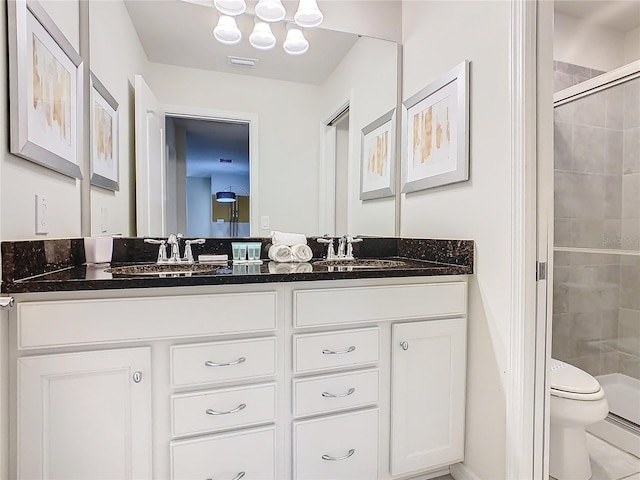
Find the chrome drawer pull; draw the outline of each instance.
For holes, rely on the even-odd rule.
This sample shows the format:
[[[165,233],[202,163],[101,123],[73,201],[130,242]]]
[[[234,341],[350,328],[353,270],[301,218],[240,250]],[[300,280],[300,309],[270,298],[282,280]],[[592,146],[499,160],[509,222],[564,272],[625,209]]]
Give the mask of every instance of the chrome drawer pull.
[[[236,413],[246,408],[246,404],[241,404],[237,407],[229,411],[221,412],[215,411],[211,409],[208,409],[204,412],[208,415],[215,415],[213,416],[221,415],[225,415],[229,414]]]
[[[241,472],[240,472],[231,480],[238,480],[242,479],[245,475],[245,472],[243,471]],[[212,480],[214,479],[208,478],[205,480]]]
[[[15,302],[13,297],[9,296],[10,297],[0,297],[0,308],[12,308]]]
[[[221,367],[237,365],[246,361],[246,357],[241,357],[236,360],[231,362],[223,363],[218,363],[210,361],[205,361],[205,366],[210,367]]]
[[[346,393],[338,394],[334,394],[327,392],[323,392],[322,395],[324,397],[333,398],[337,398],[349,396],[355,392],[355,388],[350,388]]]
[[[350,449],[347,454],[341,457],[334,457],[327,455],[322,455],[321,459],[325,460],[330,461],[339,461],[347,459],[352,456],[355,452],[355,449]]]
[[[348,349],[340,351],[336,351],[328,350],[326,349],[322,351],[323,354],[328,355],[343,354],[350,353],[356,350],[356,346],[350,346]]]

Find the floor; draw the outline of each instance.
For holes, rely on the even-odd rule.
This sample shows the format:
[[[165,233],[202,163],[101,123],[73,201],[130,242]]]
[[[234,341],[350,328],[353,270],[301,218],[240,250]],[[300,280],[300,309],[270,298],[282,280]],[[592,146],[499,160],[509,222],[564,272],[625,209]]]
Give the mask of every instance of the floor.
[[[592,435],[587,433],[587,444],[591,460],[591,466],[593,475],[591,480],[640,480],[640,459],[623,451]]]
[[[587,433],[587,444],[591,460],[592,476],[591,480],[640,480],[640,459],[634,456],[622,451],[593,435]],[[454,480],[450,475],[445,475],[432,480]]]

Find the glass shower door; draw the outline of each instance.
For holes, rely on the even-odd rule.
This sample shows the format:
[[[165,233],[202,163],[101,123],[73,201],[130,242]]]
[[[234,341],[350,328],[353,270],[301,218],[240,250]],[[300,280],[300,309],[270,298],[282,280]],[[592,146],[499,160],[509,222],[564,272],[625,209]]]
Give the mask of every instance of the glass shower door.
[[[640,431],[640,67],[635,64],[635,71],[627,67],[622,78],[615,78],[614,72],[589,79],[556,94],[554,129],[555,232],[554,249],[554,306],[552,344],[552,356],[581,368],[597,378],[605,390],[613,419],[625,424],[625,428]]]

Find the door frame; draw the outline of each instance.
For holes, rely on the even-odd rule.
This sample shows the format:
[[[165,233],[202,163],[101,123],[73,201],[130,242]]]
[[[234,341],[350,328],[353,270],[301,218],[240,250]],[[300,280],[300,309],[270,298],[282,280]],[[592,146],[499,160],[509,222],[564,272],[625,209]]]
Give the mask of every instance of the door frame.
[[[336,206],[335,196],[336,194],[335,182],[336,178],[336,160],[337,128],[334,124],[335,120],[342,116],[350,107],[351,98],[347,98],[320,126],[321,148],[321,156],[319,182],[319,222],[320,232],[335,236]]]
[[[538,278],[538,263],[549,263],[553,231],[553,194],[549,195],[550,184],[552,192],[553,112],[552,105],[553,3],[542,0],[511,0],[510,65],[512,189],[511,237],[512,285],[510,294],[511,316],[509,344],[508,373],[506,379],[506,442],[505,475],[507,479],[548,479],[548,447],[549,405],[547,363],[550,357],[550,302],[546,278]]]
[[[199,120],[216,121],[234,123],[245,123],[249,125],[249,158],[250,170],[249,174],[250,210],[250,236],[256,236],[260,230],[259,214],[260,216],[259,203],[260,180],[259,173],[258,114],[245,112],[228,111],[222,110],[187,106],[185,105],[170,105],[164,104],[165,116]]]

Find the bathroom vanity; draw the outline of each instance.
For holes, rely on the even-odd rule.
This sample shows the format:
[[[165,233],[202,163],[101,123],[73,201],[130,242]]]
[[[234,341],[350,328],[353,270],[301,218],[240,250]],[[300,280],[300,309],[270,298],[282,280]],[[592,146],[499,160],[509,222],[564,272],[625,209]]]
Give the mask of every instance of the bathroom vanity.
[[[86,266],[75,265],[19,281],[4,278],[3,291],[17,300],[10,313],[10,342],[12,478],[326,479],[331,480],[429,478],[464,458],[464,438],[467,307],[467,276],[473,273],[473,241],[437,247],[456,264],[415,258],[406,268],[331,271],[326,266],[305,274],[208,274],[163,278],[88,278]],[[19,244],[3,245],[3,258],[15,259]]]

